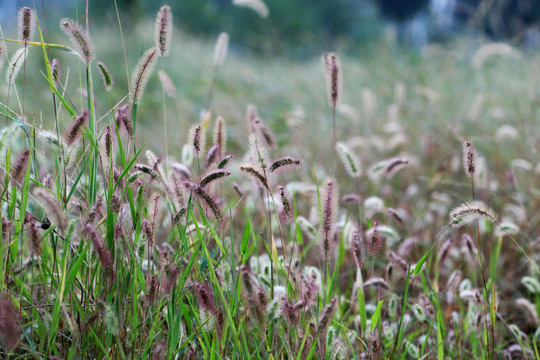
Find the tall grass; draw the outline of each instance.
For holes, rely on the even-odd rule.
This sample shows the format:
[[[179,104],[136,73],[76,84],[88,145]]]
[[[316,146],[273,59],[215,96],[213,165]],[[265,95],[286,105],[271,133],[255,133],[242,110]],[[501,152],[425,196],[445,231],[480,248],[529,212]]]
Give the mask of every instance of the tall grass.
[[[533,77],[503,81],[500,69],[537,66],[538,58],[489,59],[477,69],[463,69],[451,62],[448,55],[465,51],[433,49],[421,58],[394,59],[391,49],[382,45],[374,57],[360,65],[355,58],[328,53],[324,55],[328,89],[324,85],[325,74],[316,60],[297,65],[279,65],[276,73],[252,57],[256,73],[246,70],[241,56],[233,54],[225,61],[229,36],[221,34],[216,43],[186,45],[199,49],[202,60],[177,48],[168,6],[157,16],[155,42],[122,37],[114,46],[131,55],[120,65],[99,50],[111,45],[97,29],[91,33],[71,19],[61,19],[60,26],[70,39],[58,34],[45,41],[43,19],[35,19],[38,41],[26,37],[33,25],[25,22],[20,40],[4,40],[0,54],[6,57],[7,84],[1,87],[0,113],[7,123],[0,133],[1,180],[0,311],[0,351],[3,358],[210,359],[278,359],[539,358],[537,347],[540,290],[537,237],[539,200],[536,184],[536,122],[539,95]],[[197,71],[196,79],[179,86],[178,64],[186,65],[185,81]],[[236,2],[268,15],[262,2]],[[256,76],[264,77],[259,95],[249,86]],[[469,92],[462,96],[455,86],[470,80]],[[330,99],[333,120],[328,122],[328,106],[323,105],[326,92]],[[371,75],[380,81],[358,85],[352,79],[367,79]],[[161,88],[153,70],[159,55]],[[441,65],[453,70],[452,79],[439,72]],[[288,77],[290,88],[281,86],[277,74]],[[531,100],[522,100],[524,85]],[[342,161],[334,163],[334,148]],[[405,83],[393,81],[397,73]],[[123,77],[123,68],[133,69]]]

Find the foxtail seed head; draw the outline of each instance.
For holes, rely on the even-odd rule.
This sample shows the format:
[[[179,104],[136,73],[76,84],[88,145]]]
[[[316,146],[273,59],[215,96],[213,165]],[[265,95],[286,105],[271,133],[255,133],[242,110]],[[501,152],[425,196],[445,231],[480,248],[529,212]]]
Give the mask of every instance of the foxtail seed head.
[[[478,155],[475,148],[470,141],[465,141],[463,145],[463,165],[465,172],[468,177],[472,177],[476,174],[478,162]]]
[[[228,34],[226,32],[222,32],[218,37],[215,47],[214,54],[214,66],[219,67],[222,65],[226,57],[228,48],[229,38]]]
[[[233,0],[233,4],[240,7],[247,7],[251,9],[257,13],[257,14],[263,18],[264,18],[268,17],[269,13],[268,7],[266,5],[262,0]]]
[[[68,146],[72,146],[81,135],[82,127],[87,124],[89,117],[89,112],[86,108],[78,115],[76,120],[75,120],[68,130],[66,136],[66,142]]]
[[[191,126],[189,134],[189,143],[191,146],[196,157],[199,158],[203,156],[205,150],[206,140],[205,132],[202,126],[198,124]]]
[[[20,48],[11,56],[6,74],[6,80],[9,85],[14,83],[19,72],[26,58],[27,52],[23,46],[22,48]]]
[[[129,98],[131,103],[136,104],[141,100],[143,93],[154,67],[157,60],[158,53],[158,49],[154,47],[155,48],[148,49],[143,55],[139,61],[134,71],[130,84]]]
[[[19,40],[25,43],[32,40],[31,39],[35,29],[35,22],[33,10],[28,7],[22,7],[18,12],[18,22]]]
[[[226,122],[222,116],[218,116],[215,123],[213,131],[213,144],[218,146],[219,154],[218,158],[220,162],[225,156],[226,150],[227,135],[226,130]]]
[[[326,77],[327,83],[328,99],[331,107],[336,108],[339,104],[341,96],[341,86],[342,82],[341,65],[340,59],[338,55],[332,52],[328,53],[324,53],[322,57],[322,62],[324,69]]]
[[[327,258],[334,239],[335,225],[337,220],[338,212],[339,187],[335,179],[330,178],[326,181],[323,193],[321,210],[322,208],[321,221],[322,225],[321,230],[323,244],[323,249],[325,253],[325,258]]]
[[[60,20],[60,27],[66,34],[69,38],[72,44],[84,59],[87,65],[93,60],[95,56],[95,52],[93,44],[90,40],[88,33],[84,30],[79,27],[72,19],[64,18]]]
[[[342,142],[338,142],[336,145],[336,149],[339,156],[347,172],[351,177],[356,178],[360,177],[362,171],[359,158],[352,150]]]
[[[168,5],[163,5],[160,9],[157,14],[155,22],[155,45],[159,51],[161,57],[166,57],[169,53],[170,44],[172,32],[173,20],[171,10]]]
[[[496,216],[493,210],[484,203],[480,201],[474,201],[472,202],[466,202],[455,208],[450,212],[450,222],[452,226],[458,228],[468,223],[472,222],[481,218],[485,219],[493,223],[497,221]]]
[[[97,66],[102,79],[103,84],[106,90],[106,92],[110,92],[112,89],[114,85],[114,79],[110,71],[110,70],[106,64],[100,61],[98,61]]]

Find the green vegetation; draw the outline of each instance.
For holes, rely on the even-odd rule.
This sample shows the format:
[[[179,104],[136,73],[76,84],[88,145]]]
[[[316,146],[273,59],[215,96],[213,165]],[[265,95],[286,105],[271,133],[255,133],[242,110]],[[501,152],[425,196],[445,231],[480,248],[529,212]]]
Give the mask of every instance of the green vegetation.
[[[540,308],[538,231],[539,56],[504,46],[463,40],[446,48],[431,46],[422,54],[409,53],[384,42],[353,55],[333,48],[342,63],[328,61],[330,88],[341,88],[335,98],[327,90],[319,53],[298,63],[285,53],[278,58],[262,59],[233,48],[227,50],[226,35],[216,42],[158,29],[155,40],[152,25],[140,23],[122,38],[118,24],[92,28],[88,37],[83,26],[63,20],[59,33],[48,20],[47,44],[43,18],[16,42],[2,42],[3,75],[15,81],[0,85],[0,352],[3,358],[80,358],[135,359],[450,359],[538,358],[538,309]],[[342,73],[341,87],[334,86],[332,71]],[[337,151],[331,133],[335,114]],[[162,58],[160,46],[170,47],[170,55]],[[333,110],[328,97],[340,104]]]

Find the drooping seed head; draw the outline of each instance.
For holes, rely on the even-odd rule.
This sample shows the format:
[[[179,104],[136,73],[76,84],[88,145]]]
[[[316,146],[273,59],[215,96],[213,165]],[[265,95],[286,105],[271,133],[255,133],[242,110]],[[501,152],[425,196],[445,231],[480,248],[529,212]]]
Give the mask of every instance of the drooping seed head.
[[[534,277],[529,276],[525,276],[521,279],[521,283],[531,292],[535,294],[540,294],[540,282]]]
[[[274,173],[279,172],[300,167],[302,164],[301,160],[299,159],[288,156],[284,156],[272,162],[269,167],[269,172]]]
[[[373,287],[377,287],[384,290],[389,290],[389,285],[383,278],[379,277],[374,277],[363,283],[365,284],[362,286],[365,288]]]
[[[95,52],[94,47],[87,32],[79,27],[73,20],[66,18],[60,19],[60,27],[66,34],[70,40],[73,46],[85,61],[87,65],[93,60],[95,56]]]
[[[168,5],[163,5],[160,9],[157,14],[155,22],[155,45],[159,52],[162,57],[168,56],[172,34],[173,21],[171,9]]]
[[[388,178],[390,178],[400,170],[405,167],[409,164],[409,160],[405,158],[399,157],[395,157],[397,158],[389,159],[387,162],[386,166],[384,170],[385,176]]]
[[[319,231],[304,217],[302,216],[298,216],[296,220],[296,223],[305,234],[307,235],[310,240],[314,240],[318,238],[320,235]]]
[[[480,201],[475,201],[471,202],[466,202],[455,208],[450,212],[450,222],[452,226],[458,228],[466,224],[474,221],[480,219],[485,219],[493,223],[497,221],[496,216],[493,210],[489,208],[486,204]]]
[[[233,5],[235,5],[241,7],[245,7],[249,8],[257,13],[260,17],[264,18],[268,17],[269,13],[268,7],[266,5],[262,0],[233,0]]]
[[[351,177],[356,178],[360,177],[362,171],[359,158],[351,149],[342,142],[338,142],[336,145],[336,149],[339,156],[347,172]]]
[[[209,148],[206,158],[206,163],[207,167],[208,167],[218,160],[219,153],[219,149],[218,145],[214,144]]]
[[[350,194],[346,194],[341,197],[341,203],[346,204],[357,204],[361,202],[362,202],[362,198],[360,195],[353,193],[348,193]]]
[[[323,65],[326,77],[327,83],[328,99],[331,107],[335,108],[339,105],[341,94],[342,75],[340,57],[336,54],[332,52],[328,53],[324,53],[321,60]]]
[[[277,146],[277,144],[274,133],[265,124],[259,117],[255,117],[251,125],[252,131],[260,137],[264,142],[267,147],[274,150]]]
[[[31,39],[34,33],[35,27],[35,23],[34,14],[31,8],[27,7],[22,7],[18,12],[18,17],[17,26],[19,33],[19,40],[25,43],[32,40]]]
[[[6,80],[9,85],[14,83],[19,72],[26,58],[27,53],[26,49],[23,47],[17,50],[11,57],[8,64],[8,68],[6,72]]]
[[[408,271],[409,267],[409,265],[402,257],[395,253],[396,252],[390,251],[392,252],[389,252],[388,256],[393,266],[399,270],[402,274],[406,275]]]
[[[400,208],[396,209],[392,208],[388,208],[387,211],[388,213],[391,217],[393,219],[402,226],[405,226],[407,214],[406,211]]]
[[[399,297],[397,294],[393,293],[390,297],[388,304],[388,311],[391,318],[393,318],[396,316],[398,307],[399,305]]]
[[[17,159],[12,166],[11,173],[12,182],[17,183],[21,182],[26,172],[30,151],[26,148]]]
[[[230,161],[233,157],[232,155],[226,155],[219,163],[217,166],[219,168],[225,168]]]
[[[380,255],[382,248],[382,239],[379,233],[379,225],[377,221],[375,221],[372,228],[369,231],[369,236],[366,236],[366,247],[369,254],[374,257],[378,257]]]
[[[140,164],[142,163],[133,165],[133,167],[134,169],[146,174],[150,176],[151,179],[154,180],[158,179],[160,176],[158,172],[152,167],[145,164]]]
[[[106,92],[110,92],[112,89],[114,85],[114,79],[110,70],[106,64],[100,61],[98,61],[97,66],[102,79],[103,84],[106,90]]]
[[[122,124],[125,127],[126,131],[133,140],[135,133],[131,117],[129,115],[129,104],[125,104],[125,105],[120,106],[116,109],[115,114],[115,118],[118,129],[119,127],[120,129]]]
[[[201,201],[202,205],[209,209],[212,213],[215,218],[220,222],[224,219],[223,218],[220,205],[218,201],[214,196],[207,192],[204,188],[199,185],[186,182],[185,186],[192,190],[194,195]]]
[[[462,242],[462,247],[465,248],[468,253],[472,256],[476,256],[478,249],[475,244],[472,238],[469,234],[465,233],[464,233],[461,238]]]
[[[444,264],[449,255],[455,241],[454,242],[454,237],[449,237],[442,245],[440,250],[439,253],[439,266],[445,265]]]
[[[201,187],[206,187],[206,186],[220,182],[224,180],[229,176],[231,175],[231,171],[223,169],[214,169],[208,173],[201,179],[199,183]]]
[[[191,173],[188,167],[181,163],[174,163],[172,166],[173,170],[180,176],[182,180],[187,179],[188,181],[191,177]]]
[[[218,37],[215,47],[214,52],[214,66],[216,67],[220,67],[223,63],[226,57],[228,48],[229,37],[227,33],[226,32],[222,32]]]
[[[232,185],[235,192],[238,196],[238,197],[242,198],[244,197],[244,193],[243,193],[242,189],[238,183],[234,182],[233,181]]]
[[[157,48],[154,47],[147,50],[143,55],[139,61],[133,72],[132,78],[130,84],[129,98],[132,104],[137,104],[141,99],[150,76],[155,66],[159,52]]]
[[[292,206],[293,206],[292,202],[287,192],[285,187],[283,185],[279,185],[277,189],[281,204],[279,212],[280,219],[283,223],[287,224],[291,223],[294,215]]]
[[[76,119],[73,123],[68,130],[66,134],[66,142],[68,146],[72,146],[80,137],[82,132],[82,128],[88,123],[89,117],[89,112],[86,108],[78,115]]]
[[[269,190],[269,185],[266,178],[265,177],[262,172],[250,164],[244,164],[240,166],[240,170],[251,176],[254,179],[263,187]]]

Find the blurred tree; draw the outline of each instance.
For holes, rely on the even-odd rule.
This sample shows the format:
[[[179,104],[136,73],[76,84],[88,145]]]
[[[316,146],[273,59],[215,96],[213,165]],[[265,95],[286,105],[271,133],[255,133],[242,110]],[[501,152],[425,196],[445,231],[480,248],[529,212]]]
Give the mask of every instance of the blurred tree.
[[[233,6],[231,0],[206,0],[204,1],[185,1],[176,3],[172,5],[174,11],[178,18],[184,19],[179,25],[190,32],[206,34],[210,33],[214,34],[223,30],[229,32],[232,40],[240,42],[252,48],[269,52],[274,52],[281,46],[277,41],[282,41],[285,46],[293,47],[308,44],[324,45],[342,36],[351,36],[357,40],[365,40],[373,35],[368,28],[376,29],[376,20],[367,21],[365,14],[371,10],[366,7],[366,0],[287,0],[265,0],[270,12],[269,19],[262,19],[251,9]],[[366,26],[360,28],[357,23],[362,20],[366,22]]]
[[[479,30],[496,39],[501,39],[505,38],[512,39],[519,41],[523,40],[526,34],[531,27],[538,27],[540,24],[540,1],[536,0],[498,0],[494,1],[478,0],[457,0],[456,9],[456,18],[462,22],[467,24]]]
[[[215,36],[222,31],[228,31],[232,42],[240,43],[253,49],[267,53],[277,53],[283,46],[296,51],[305,46],[326,48],[339,37],[349,37],[357,42],[372,39],[380,27],[377,19],[374,15],[373,6],[368,0],[265,0],[271,15],[265,19],[260,18],[255,12],[248,8],[234,6],[231,0],[189,0],[177,1],[117,0],[123,21],[128,25],[146,16],[153,16],[162,4],[169,3],[173,11],[176,25],[190,33]],[[91,14],[96,21],[109,21],[117,16],[114,10],[114,0],[91,0]]]
[[[401,22],[411,19],[415,15],[420,11],[428,6],[430,0],[406,0],[408,1],[400,0],[375,0],[383,16],[387,17],[387,18]]]

